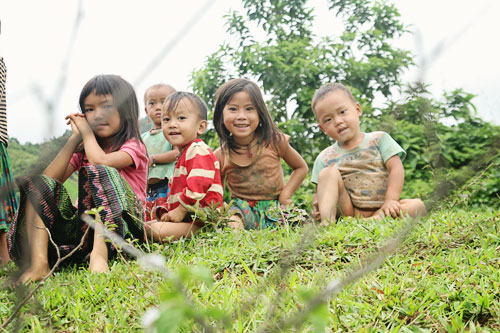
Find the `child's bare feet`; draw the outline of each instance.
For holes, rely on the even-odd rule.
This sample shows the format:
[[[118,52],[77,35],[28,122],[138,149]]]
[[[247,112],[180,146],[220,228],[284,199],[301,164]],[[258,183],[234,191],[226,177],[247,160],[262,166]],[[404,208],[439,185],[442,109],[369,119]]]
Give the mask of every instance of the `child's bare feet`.
[[[90,260],[89,269],[91,273],[101,273],[108,272],[109,270],[108,262],[107,261],[107,256],[105,259],[105,257],[101,255],[97,255],[92,253],[90,256]]]
[[[236,231],[245,229],[244,228],[244,224],[242,218],[238,215],[233,215],[230,217],[230,221],[228,222],[228,226],[229,226]]]

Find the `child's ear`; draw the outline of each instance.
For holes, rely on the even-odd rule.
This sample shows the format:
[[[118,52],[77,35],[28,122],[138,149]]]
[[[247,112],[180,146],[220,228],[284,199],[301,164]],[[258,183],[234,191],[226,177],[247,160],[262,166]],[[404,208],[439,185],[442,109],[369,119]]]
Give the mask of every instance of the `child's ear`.
[[[207,128],[208,124],[207,120],[200,120],[199,125],[197,132],[198,136],[204,134]]]
[[[318,124],[318,126],[322,132],[326,134],[325,130],[321,124]]]
[[[359,103],[356,103],[355,107],[356,106],[357,113],[359,117],[362,115],[362,109]]]

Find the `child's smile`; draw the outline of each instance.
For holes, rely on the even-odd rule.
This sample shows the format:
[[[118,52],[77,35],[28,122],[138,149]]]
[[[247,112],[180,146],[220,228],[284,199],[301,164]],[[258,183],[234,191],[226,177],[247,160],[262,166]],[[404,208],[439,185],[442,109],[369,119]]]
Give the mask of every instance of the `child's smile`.
[[[199,112],[196,106],[187,98],[183,98],[177,105],[176,109],[172,111],[168,111],[168,104],[164,106],[162,127],[165,138],[174,146],[179,148],[181,150],[199,137],[197,136],[203,134],[205,128],[200,124],[205,121],[200,119]]]
[[[233,95],[233,96],[224,107],[223,112],[223,120],[226,128],[233,136],[236,143],[244,145],[248,144],[253,140],[255,131],[259,124],[259,116],[257,110],[253,104],[249,94],[245,91],[241,91]]]

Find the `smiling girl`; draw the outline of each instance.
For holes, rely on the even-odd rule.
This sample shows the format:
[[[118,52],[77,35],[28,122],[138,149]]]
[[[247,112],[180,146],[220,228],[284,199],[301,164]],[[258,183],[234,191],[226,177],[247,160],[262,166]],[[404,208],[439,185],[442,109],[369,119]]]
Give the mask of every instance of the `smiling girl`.
[[[276,225],[277,220],[268,215],[267,211],[272,207],[290,204],[292,195],[300,185],[306,176],[308,169],[306,162],[289,143],[289,137],[278,130],[273,121],[257,85],[249,80],[240,78],[228,81],[219,88],[216,94],[216,103],[214,113],[214,125],[219,137],[221,147],[214,152],[220,163],[221,175],[227,181],[233,201],[233,205],[230,210],[232,227],[249,229],[262,228]],[[287,183],[285,183],[281,162],[282,158],[293,171]]]

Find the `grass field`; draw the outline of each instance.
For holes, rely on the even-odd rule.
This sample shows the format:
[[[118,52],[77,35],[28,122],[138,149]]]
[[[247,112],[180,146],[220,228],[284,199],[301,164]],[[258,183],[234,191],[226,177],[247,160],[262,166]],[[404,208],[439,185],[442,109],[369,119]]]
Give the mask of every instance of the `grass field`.
[[[294,253],[306,227],[286,227],[276,230],[266,230],[235,233],[227,229],[215,229],[172,244],[146,246],[144,250],[164,254],[167,268],[173,273],[166,276],[158,272],[144,271],[136,261],[113,260],[109,274],[91,275],[85,266],[74,266],[57,271],[22,310],[19,319],[7,329],[30,331],[128,332],[142,329],[141,319],[147,309],[158,307],[162,316],[156,323],[161,331],[201,331],[200,325],[194,323],[193,313],[215,326],[215,331],[272,331],[280,321],[291,322],[298,310],[328,282],[359,266],[360,261],[374,251],[403,224],[402,220],[364,221],[348,218],[326,228],[313,228],[310,240],[306,240],[301,251]],[[417,225],[395,254],[389,257],[380,268],[350,285],[335,298],[307,315],[304,322],[299,320],[299,331],[483,331],[500,331],[500,212],[497,207],[478,210],[444,209],[431,213]],[[7,319],[23,291],[5,286],[16,267],[10,264],[0,270],[0,278],[4,286],[0,291],[0,318]],[[181,280],[191,296],[192,306],[174,286]],[[290,270],[280,274],[279,266],[283,260],[291,262]]]

